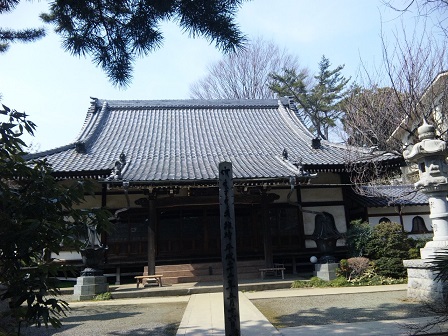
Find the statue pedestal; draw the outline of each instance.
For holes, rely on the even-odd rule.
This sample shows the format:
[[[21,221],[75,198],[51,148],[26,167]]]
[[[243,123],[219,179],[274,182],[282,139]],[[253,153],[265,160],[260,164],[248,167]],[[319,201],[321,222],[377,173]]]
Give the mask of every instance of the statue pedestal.
[[[448,241],[445,240],[441,241],[435,241],[433,240],[426,243],[425,247],[420,249],[421,258],[424,260],[432,259],[437,251],[441,249],[445,249],[448,248]]]
[[[323,280],[329,281],[334,279],[337,277],[336,272],[337,269],[339,265],[338,263],[327,263],[325,264],[315,264],[315,269],[314,276],[316,276]]]
[[[444,302],[448,296],[448,283],[435,280],[436,275],[430,268],[430,260],[418,259],[412,260],[404,260],[403,263],[407,270],[408,277],[407,296],[409,298],[421,301],[440,302]]]
[[[74,292],[73,296],[74,300],[82,301],[83,300],[91,300],[98,294],[107,292],[109,288],[106,277],[104,276],[83,276],[77,278],[77,283],[74,287]]]

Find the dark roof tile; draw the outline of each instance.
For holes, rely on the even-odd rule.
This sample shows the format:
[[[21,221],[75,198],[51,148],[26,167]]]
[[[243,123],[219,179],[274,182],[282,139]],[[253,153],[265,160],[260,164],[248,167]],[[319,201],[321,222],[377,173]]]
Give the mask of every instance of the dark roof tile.
[[[312,135],[289,108],[288,101],[270,100],[189,100],[127,101],[97,100],[92,103],[96,108],[90,108],[81,132],[75,142],[66,146],[31,155],[30,158],[46,158],[52,165],[55,172],[78,172],[111,170],[122,152],[126,154],[126,164],[122,172],[124,180],[139,181],[215,180],[218,176],[217,171],[218,162],[229,161],[233,162],[234,176],[242,179],[287,178],[298,173],[297,169],[292,163],[299,162],[306,168],[319,172],[319,167],[343,167],[349,156],[368,159],[368,155],[360,149],[349,150],[344,146],[322,141],[319,149],[311,149]],[[289,163],[281,159],[284,148],[289,152]],[[83,143],[85,152],[77,152],[75,143]]]
[[[368,207],[382,207],[398,205],[428,205],[428,199],[427,195],[415,189],[413,185],[402,185],[394,186],[390,185],[382,186],[366,186],[361,188],[358,193],[354,194],[353,196],[356,201],[361,204]]]

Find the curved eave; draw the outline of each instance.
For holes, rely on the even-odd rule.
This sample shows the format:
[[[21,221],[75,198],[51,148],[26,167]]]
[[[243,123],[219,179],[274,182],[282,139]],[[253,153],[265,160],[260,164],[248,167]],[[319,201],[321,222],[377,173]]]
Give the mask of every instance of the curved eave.
[[[102,170],[84,171],[72,171],[68,172],[62,171],[52,172],[52,174],[55,178],[60,180],[63,179],[92,179],[101,181],[102,180],[106,178],[110,175],[111,171],[110,169],[106,170]]]
[[[152,181],[138,181],[116,180],[110,180],[104,179],[98,182],[112,186],[121,187],[124,183],[128,183],[133,186],[137,186],[148,187],[146,186],[161,187],[181,186],[190,187],[203,187],[218,186],[218,179],[194,180],[174,180]],[[273,186],[277,185],[282,186],[290,186],[290,177],[281,177],[277,178],[237,178],[233,179],[234,185],[255,186]],[[304,182],[307,180],[303,177],[303,181],[296,179],[296,182]]]

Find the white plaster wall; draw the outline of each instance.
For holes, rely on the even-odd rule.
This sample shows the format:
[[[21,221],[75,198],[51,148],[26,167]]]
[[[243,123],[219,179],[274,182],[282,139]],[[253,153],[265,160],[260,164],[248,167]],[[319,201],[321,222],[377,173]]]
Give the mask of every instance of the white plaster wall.
[[[413,214],[415,215],[409,215],[403,216],[404,231],[409,232],[412,230],[412,222],[413,218],[418,214]],[[431,218],[430,220],[429,214],[425,215],[421,214],[420,217],[422,217],[425,222],[426,228],[431,231],[432,231]]]
[[[112,195],[107,195],[107,199],[106,202],[107,208],[111,208],[114,209],[127,207],[127,201],[124,192],[122,193],[124,194]],[[136,207],[135,202],[137,200],[145,196],[141,194],[130,194],[129,197],[131,207]]]
[[[369,223],[371,227],[373,227],[379,224],[379,220],[384,217],[387,217],[391,222],[400,223],[400,219],[398,215],[394,216],[388,215],[387,214],[383,215],[379,214],[381,215],[373,216],[369,216]]]
[[[412,221],[415,216],[421,216],[425,222],[426,226],[428,230],[432,231],[431,222],[429,215],[429,206],[424,206],[414,206],[404,207],[402,210],[403,225],[406,232],[410,232],[412,229]],[[378,224],[380,219],[384,217],[388,218],[393,222],[400,223],[400,218],[395,207],[384,207],[382,208],[369,208],[368,213],[369,223],[372,227]],[[395,212],[397,214],[392,214]]]
[[[404,231],[409,232],[412,230],[412,221],[414,217],[418,215],[418,216],[422,217],[428,230],[432,231],[431,222],[429,215],[419,214],[413,214],[409,215],[403,215],[403,221]],[[389,216],[385,215],[383,216],[375,216],[369,217],[369,224],[373,227],[379,224],[379,220],[383,217],[387,217],[388,218],[393,222],[400,223],[400,219],[399,216]]]
[[[50,258],[65,260],[82,260],[82,257],[80,253],[69,251],[62,251],[58,254],[52,253]]]
[[[314,202],[337,201],[343,201],[343,196],[341,188],[317,188],[313,189],[301,189],[301,196],[303,201],[310,202]]]
[[[396,207],[391,206],[389,207],[380,207],[368,208],[368,212],[369,216],[377,215],[379,216],[383,214],[390,214],[394,213],[398,214],[399,212],[398,208]],[[428,205],[423,205],[421,206],[408,206],[402,207],[402,214],[413,214],[417,215],[423,213],[428,213],[428,215],[430,211]]]
[[[388,215],[394,214],[394,213],[398,215],[398,212],[396,208],[391,206],[392,207],[382,207],[368,208],[368,215],[373,217],[374,216],[380,216],[380,217]]]

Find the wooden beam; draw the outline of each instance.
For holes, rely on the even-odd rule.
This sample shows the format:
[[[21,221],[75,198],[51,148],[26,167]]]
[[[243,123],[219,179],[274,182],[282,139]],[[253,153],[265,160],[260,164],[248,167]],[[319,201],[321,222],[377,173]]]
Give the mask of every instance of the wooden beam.
[[[173,207],[182,206],[207,205],[212,205],[214,204],[219,205],[219,199],[218,195],[214,196],[178,196],[162,198],[157,198],[157,208]],[[235,195],[235,204],[262,204],[262,202],[271,203],[275,201],[273,200],[279,199],[279,195],[270,193],[264,196],[260,195]]]

